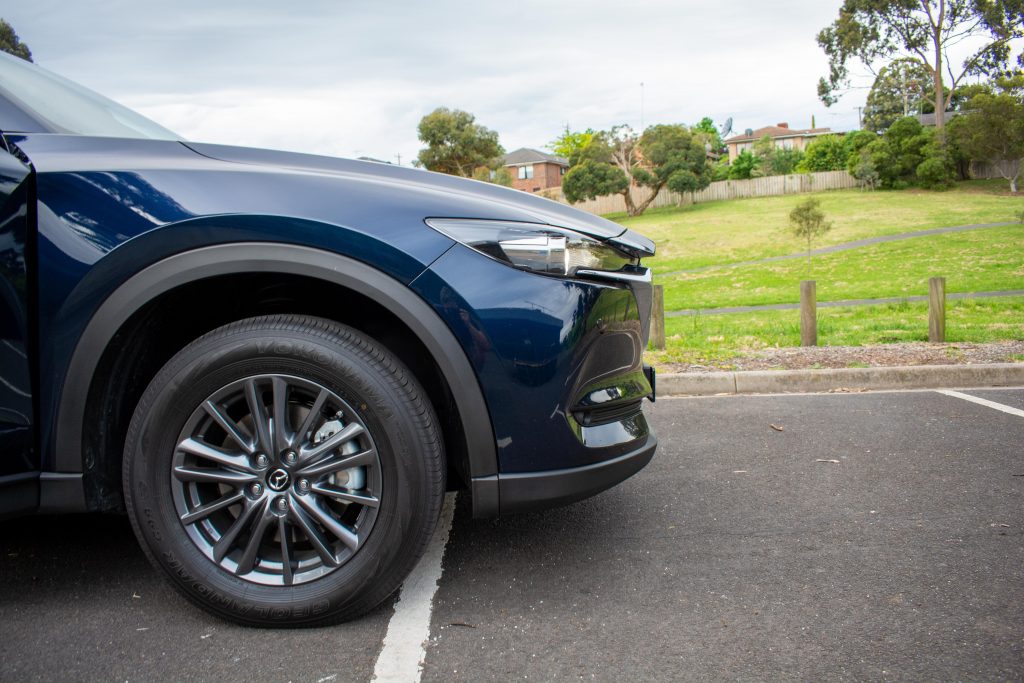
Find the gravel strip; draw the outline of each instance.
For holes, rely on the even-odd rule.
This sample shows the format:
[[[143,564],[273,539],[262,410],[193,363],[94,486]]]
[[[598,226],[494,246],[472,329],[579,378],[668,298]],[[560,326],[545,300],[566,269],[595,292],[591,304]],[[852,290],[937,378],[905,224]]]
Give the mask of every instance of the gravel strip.
[[[1004,342],[984,343],[927,343],[923,342],[859,346],[831,346],[775,348],[751,351],[749,355],[707,364],[684,364],[676,363],[658,364],[659,373],[697,373],[727,370],[776,370],[861,367],[877,367],[1024,362],[1024,339]]]

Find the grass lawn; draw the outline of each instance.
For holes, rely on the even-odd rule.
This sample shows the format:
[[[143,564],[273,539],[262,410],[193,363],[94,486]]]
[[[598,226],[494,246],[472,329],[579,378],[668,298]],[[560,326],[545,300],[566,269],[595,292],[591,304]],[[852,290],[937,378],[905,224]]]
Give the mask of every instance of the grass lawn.
[[[816,280],[818,301],[922,295],[928,294],[928,277],[946,276],[948,293],[1018,289],[1024,289],[1024,224],[958,233],[950,233],[881,244],[813,257],[810,270],[804,258],[758,265],[716,268],[707,271],[654,278],[657,283],[664,285],[666,310],[675,310],[794,302],[799,302],[799,283],[803,278]]]
[[[928,277],[946,276],[948,293],[1024,289],[1024,224],[908,239],[814,257],[809,270],[804,258],[742,267],[732,263],[803,251],[806,247],[788,233],[788,212],[807,195],[725,201],[652,211],[638,218],[613,217],[658,243],[658,255],[647,262],[655,271],[655,282],[664,286],[666,311],[799,302],[799,280],[816,279],[818,301],[926,295]],[[974,223],[1019,222],[1024,211],[1024,195],[1010,196],[1003,181],[970,181],[943,193],[918,190],[861,192],[856,190],[816,193],[833,228],[814,248],[877,236]],[[799,345],[798,311],[769,311],[756,313],[667,318],[668,350],[649,353],[649,363],[722,361],[763,347]],[[819,342],[823,345],[856,345],[927,340],[927,306],[923,303],[819,309]],[[946,327],[948,341],[990,341],[1024,338],[1024,296],[993,299],[949,301]],[[716,266],[701,272],[670,275],[671,270]]]
[[[800,346],[799,310],[670,318],[666,320],[666,351],[647,351],[647,361],[655,364],[720,362],[764,348]],[[818,336],[820,345],[859,345],[928,340],[927,303],[902,303],[887,305],[827,308],[818,310]],[[957,300],[947,302],[947,342],[983,342],[1024,338],[1024,297],[1007,297],[996,299]]]
[[[648,262],[655,273],[749,260],[804,251],[805,246],[788,232],[788,214],[796,204],[806,199],[807,194],[712,202],[685,207],[651,210],[639,217],[627,218],[623,215],[608,216],[657,242],[658,254]],[[1015,197],[1008,194],[1006,183],[1001,181],[969,181],[944,192],[916,190],[866,192],[857,190],[827,192],[815,194],[834,227],[815,247],[826,246],[877,236],[948,226],[1020,220],[1018,213],[1024,209],[1024,195]]]

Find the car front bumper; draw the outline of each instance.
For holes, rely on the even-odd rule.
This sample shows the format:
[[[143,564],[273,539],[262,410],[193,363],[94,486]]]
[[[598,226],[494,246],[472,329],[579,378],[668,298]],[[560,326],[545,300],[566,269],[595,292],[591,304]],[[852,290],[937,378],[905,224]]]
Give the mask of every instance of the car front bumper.
[[[515,269],[457,244],[412,284],[454,332],[474,370],[487,405],[496,446],[497,468],[486,471],[455,467],[472,490],[474,516],[485,517],[563,504],[600,492],[635,473],[649,461],[657,444],[641,407],[644,398],[653,399],[653,370],[642,365],[649,321],[651,286],[647,279],[556,278]]]
[[[483,517],[512,513],[532,511],[564,505],[587,498],[614,486],[632,476],[648,464],[654,455],[658,441],[654,434],[649,434],[641,447],[623,455],[604,461],[574,468],[533,472],[502,474],[472,480],[472,494],[474,498],[474,516]]]

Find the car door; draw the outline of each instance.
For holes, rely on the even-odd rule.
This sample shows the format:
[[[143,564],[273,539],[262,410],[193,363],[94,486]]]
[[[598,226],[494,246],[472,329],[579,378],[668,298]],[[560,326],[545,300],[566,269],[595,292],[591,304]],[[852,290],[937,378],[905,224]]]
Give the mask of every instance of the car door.
[[[11,153],[0,132],[0,516],[34,509],[38,504],[38,463],[33,452],[33,406],[30,368],[28,308],[28,269],[26,248],[29,235],[29,197],[32,169]]]

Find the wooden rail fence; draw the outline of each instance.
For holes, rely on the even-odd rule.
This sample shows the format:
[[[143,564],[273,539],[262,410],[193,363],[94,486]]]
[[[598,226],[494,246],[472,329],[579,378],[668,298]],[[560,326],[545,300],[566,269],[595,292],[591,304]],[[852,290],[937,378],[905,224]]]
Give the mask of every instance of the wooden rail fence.
[[[928,334],[929,342],[944,342],[946,337],[946,277],[930,277],[929,282],[928,305]],[[814,346],[818,345],[816,284],[816,280],[802,280],[800,284],[800,346]],[[654,285],[652,313],[649,325],[649,345],[656,350],[664,350],[666,346],[665,315],[663,285]]]

